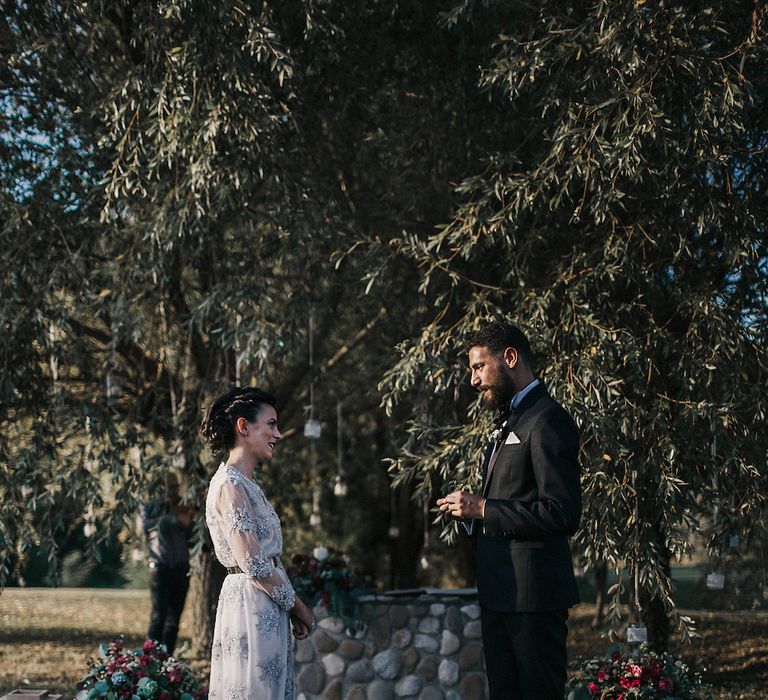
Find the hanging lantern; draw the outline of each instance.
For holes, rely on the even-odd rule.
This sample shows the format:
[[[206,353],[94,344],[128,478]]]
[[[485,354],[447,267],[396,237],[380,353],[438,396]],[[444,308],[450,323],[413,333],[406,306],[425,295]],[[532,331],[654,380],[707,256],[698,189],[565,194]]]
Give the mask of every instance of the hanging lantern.
[[[304,436],[310,439],[319,439],[321,435],[321,425],[319,421],[315,419],[310,419],[306,421],[304,428]]]
[[[309,523],[311,527],[318,527],[322,524],[320,513],[314,512],[310,514]]]
[[[712,590],[723,590],[724,588],[725,577],[723,572],[718,571],[714,571],[707,574],[706,581],[706,585],[707,589]]]
[[[341,474],[337,474],[335,478],[334,490],[333,491],[335,496],[340,497],[345,497],[347,494],[347,486],[342,477]]]
[[[646,626],[642,623],[632,623],[628,626],[626,635],[628,643],[638,645],[647,642],[648,638]]]
[[[391,539],[396,539],[399,537],[400,533],[398,525],[393,523],[389,526],[388,533],[388,537]]]

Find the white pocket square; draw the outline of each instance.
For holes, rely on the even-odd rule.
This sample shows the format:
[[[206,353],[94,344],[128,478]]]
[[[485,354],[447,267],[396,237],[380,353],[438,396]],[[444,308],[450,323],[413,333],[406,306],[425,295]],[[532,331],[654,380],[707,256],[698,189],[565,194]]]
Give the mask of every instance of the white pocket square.
[[[521,442],[517,435],[513,432],[510,432],[507,437],[504,444],[507,445],[514,444],[518,444]]]

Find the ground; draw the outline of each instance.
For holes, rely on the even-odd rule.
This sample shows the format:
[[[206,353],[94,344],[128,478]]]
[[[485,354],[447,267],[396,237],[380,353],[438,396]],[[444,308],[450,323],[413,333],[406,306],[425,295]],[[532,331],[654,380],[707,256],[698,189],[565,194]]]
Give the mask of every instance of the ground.
[[[85,659],[95,654],[98,644],[108,641],[123,633],[131,645],[142,642],[149,613],[149,596],[142,590],[9,588],[0,593],[0,695],[14,688],[44,687],[62,693],[67,700],[73,696],[76,682],[85,673]],[[713,700],[763,700],[768,697],[768,612],[720,612],[686,611],[697,620],[699,637],[689,646],[675,641],[673,651],[682,655],[692,668],[700,669],[712,686],[710,690]],[[570,622],[569,646],[571,659],[575,662],[578,657],[602,655],[609,643],[589,626],[593,611],[592,605],[585,604],[573,609]],[[184,658],[192,632],[189,611],[186,611],[181,624],[179,654]],[[207,672],[206,659],[186,659],[203,674]]]

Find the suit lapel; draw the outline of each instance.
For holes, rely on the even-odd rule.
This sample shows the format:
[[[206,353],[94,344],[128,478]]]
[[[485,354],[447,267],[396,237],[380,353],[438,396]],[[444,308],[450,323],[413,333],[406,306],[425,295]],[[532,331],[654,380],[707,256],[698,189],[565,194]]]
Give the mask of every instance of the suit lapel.
[[[484,471],[484,480],[482,494],[485,498],[489,489],[493,474],[493,470],[502,448],[506,439],[518,420],[520,414],[518,410],[514,410],[509,416],[498,440],[495,444],[493,450],[487,463],[487,467]]]

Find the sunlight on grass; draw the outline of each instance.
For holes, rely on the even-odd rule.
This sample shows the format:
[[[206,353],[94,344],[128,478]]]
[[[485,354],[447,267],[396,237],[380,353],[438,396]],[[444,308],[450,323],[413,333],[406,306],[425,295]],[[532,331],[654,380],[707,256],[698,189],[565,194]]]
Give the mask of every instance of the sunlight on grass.
[[[148,590],[7,588],[0,595],[0,695],[16,687],[43,687],[62,693],[66,699],[73,697],[75,684],[85,673],[87,659],[95,654],[100,643],[107,642],[124,633],[127,643],[137,645],[144,641],[150,608]],[[180,628],[180,649],[182,653],[190,636],[191,616],[187,610],[183,615]]]

